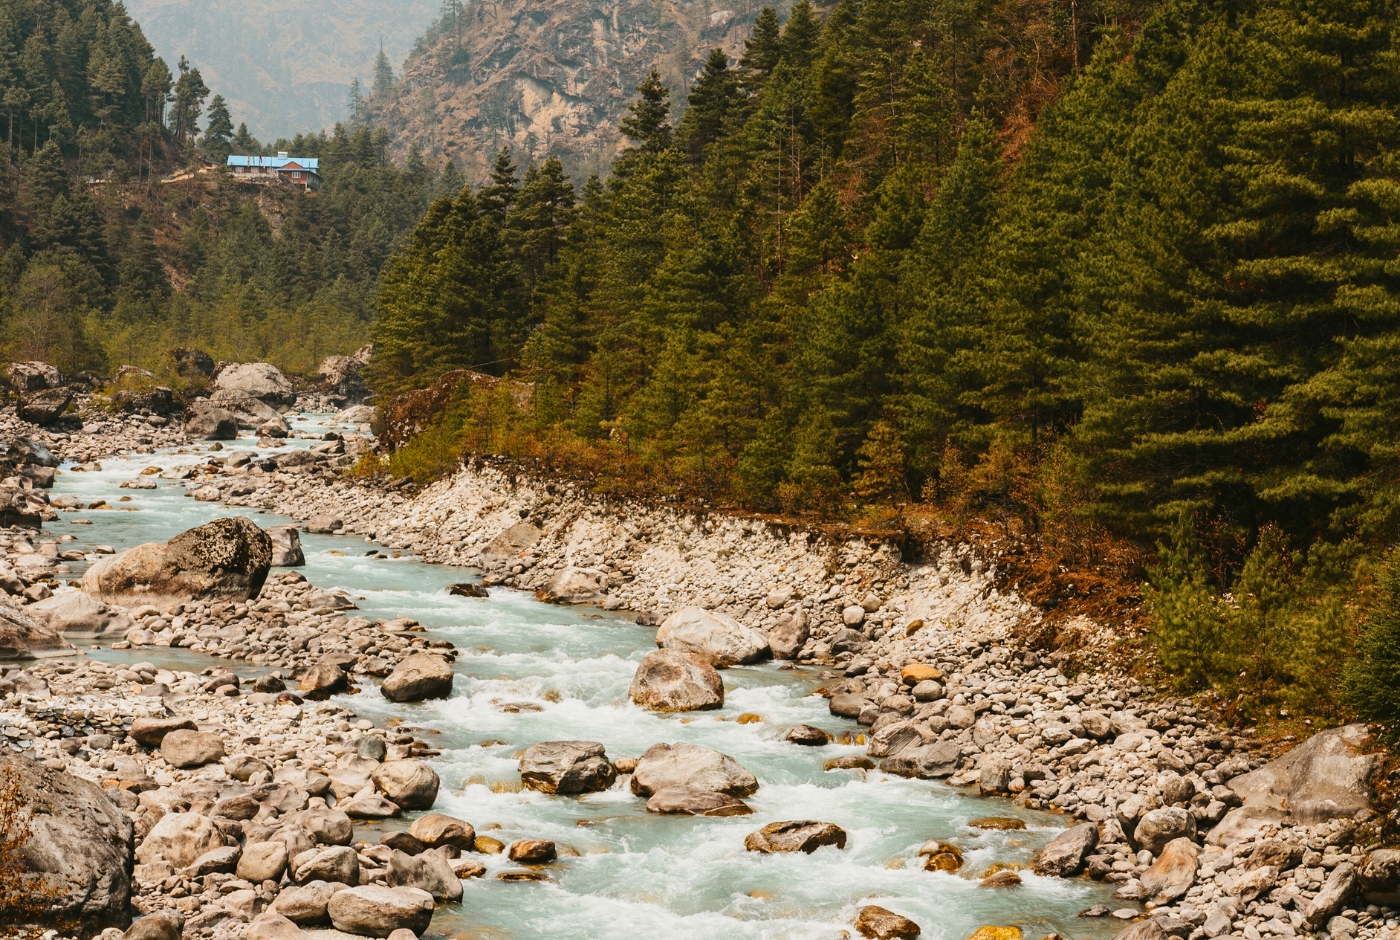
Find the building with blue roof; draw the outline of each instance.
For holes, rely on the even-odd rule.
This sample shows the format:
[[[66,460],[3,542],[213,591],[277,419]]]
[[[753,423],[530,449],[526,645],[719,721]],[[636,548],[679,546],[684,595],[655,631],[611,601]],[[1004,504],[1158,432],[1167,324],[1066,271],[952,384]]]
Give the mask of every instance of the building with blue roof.
[[[229,170],[236,180],[257,183],[283,183],[299,186],[309,191],[318,190],[321,184],[321,177],[319,173],[319,160],[315,158],[292,157],[286,152],[279,152],[276,157],[231,155],[226,159]]]

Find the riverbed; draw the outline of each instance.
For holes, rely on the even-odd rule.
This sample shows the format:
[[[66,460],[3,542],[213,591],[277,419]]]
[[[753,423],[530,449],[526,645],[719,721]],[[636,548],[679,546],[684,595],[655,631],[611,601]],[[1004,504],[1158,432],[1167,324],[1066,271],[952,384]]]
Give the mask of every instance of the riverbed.
[[[767,665],[727,670],[724,709],[688,715],[659,715],[631,705],[626,693],[637,663],[653,647],[654,628],[638,626],[626,614],[542,604],[523,592],[493,586],[489,599],[448,596],[446,584],[471,579],[470,570],[436,565],[360,538],[303,534],[306,578],[322,589],[344,592],[367,617],[411,617],[460,650],[452,698],[415,705],[390,704],[373,687],[336,701],[371,721],[411,727],[442,752],[432,761],[444,784],[434,810],[459,816],[495,839],[548,838],[579,853],[548,867],[547,883],[504,883],[491,876],[509,865],[503,856],[483,856],[488,876],[467,881],[462,904],[438,909],[431,934],[498,938],[631,936],[681,938],[832,938],[844,936],[860,905],[875,903],[916,920],[926,937],[960,940],[984,924],[1018,925],[1030,936],[1104,937],[1122,925],[1110,918],[1079,919],[1078,912],[1111,899],[1112,884],[1039,877],[1024,870],[1020,887],[983,888],[978,877],[992,865],[1021,865],[1065,825],[1065,819],[935,782],[890,777],[877,771],[825,771],[828,759],[865,753],[859,742],[802,748],[783,739],[793,724],[813,724],[848,742],[858,742],[861,726],[829,715],[818,669]],[[714,819],[650,815],[622,780],[607,793],[562,798],[521,790],[515,765],[520,751],[534,742],[563,739],[602,741],[610,758],[634,757],[656,742],[688,741],[729,753],[760,780],[751,816]],[[108,546],[118,551],[142,542],[162,540],[214,518],[248,512],[190,499],[184,483],[158,478],[156,489],[120,489],[143,470],[197,463],[210,455],[207,446],[103,460],[101,471],[78,472],[65,464],[52,492],[115,508],[63,513],[47,530],[76,536],[76,547]],[[744,851],[744,836],[771,821],[806,818],[836,823],[850,834],[845,850],[826,847],[811,855],[761,855]],[[90,651],[98,658],[192,670],[213,661],[199,653],[151,648]],[[925,872],[916,851],[929,838],[954,842],[965,852],[961,873]],[[1007,832],[971,828],[970,819],[1016,815],[1028,828]],[[294,430],[320,433],[333,427],[333,416],[302,415],[293,420]],[[217,457],[257,447],[252,439],[226,443]],[[251,515],[263,527],[294,521],[269,514]]]

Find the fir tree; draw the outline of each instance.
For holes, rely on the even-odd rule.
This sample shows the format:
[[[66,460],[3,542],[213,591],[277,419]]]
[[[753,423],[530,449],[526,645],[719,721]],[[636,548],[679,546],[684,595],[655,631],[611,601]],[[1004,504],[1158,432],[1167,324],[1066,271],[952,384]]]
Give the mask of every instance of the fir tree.
[[[490,173],[491,182],[482,187],[478,195],[479,204],[484,214],[495,221],[498,226],[504,225],[508,212],[515,203],[519,189],[517,170],[508,147],[503,147],[498,153]]]
[[[234,131],[230,113],[223,95],[215,95],[211,101],[208,114],[208,120],[203,140],[203,147],[215,160],[222,163],[231,151],[231,141]]]

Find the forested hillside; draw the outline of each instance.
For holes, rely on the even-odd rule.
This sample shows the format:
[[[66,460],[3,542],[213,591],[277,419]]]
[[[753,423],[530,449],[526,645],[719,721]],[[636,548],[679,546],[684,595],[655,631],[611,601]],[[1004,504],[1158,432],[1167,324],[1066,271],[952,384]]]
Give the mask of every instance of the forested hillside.
[[[49,360],[68,370],[105,371],[126,363],[169,371],[168,348],[194,344],[221,358],[269,358],[298,372],[313,369],[320,355],[352,350],[364,341],[380,266],[437,193],[438,174],[415,159],[398,168],[387,159],[388,136],[362,127],[262,145],[235,122],[223,96],[212,95],[198,68],[182,60],[172,69],[154,55],[139,26],[108,0],[0,0],[0,100],[3,104],[4,158],[0,177],[0,342],[11,356]],[[216,168],[230,150],[260,152],[279,148],[321,158],[327,186],[313,196],[234,183]],[[441,182],[455,192],[462,179],[449,173]]]
[[[447,415],[433,445],[407,449],[401,462],[441,454],[444,436],[471,450],[544,455],[624,484],[761,508],[846,514],[923,500],[987,518],[1069,564],[1092,567],[1118,557],[1150,566],[1149,602],[1164,662],[1192,685],[1212,684],[1244,705],[1279,697],[1334,704],[1376,564],[1397,535],[1396,400],[1400,399],[1397,138],[1396,3],[1391,0],[1169,0],[1153,12],[1114,3],[1079,4],[1044,22],[1034,56],[1008,53],[990,11],[897,0],[844,1],[820,22],[803,2],[785,23],[763,15],[738,64],[717,52],[694,81],[682,119],[658,77],[644,82],[621,129],[630,143],[607,175],[572,192],[556,184],[557,166],[531,167],[520,190],[503,164],[490,187],[439,201],[387,272],[375,332],[380,390],[422,387],[450,368],[480,368],[534,383],[530,408],[479,392]],[[1353,695],[1383,675],[1354,673]]]

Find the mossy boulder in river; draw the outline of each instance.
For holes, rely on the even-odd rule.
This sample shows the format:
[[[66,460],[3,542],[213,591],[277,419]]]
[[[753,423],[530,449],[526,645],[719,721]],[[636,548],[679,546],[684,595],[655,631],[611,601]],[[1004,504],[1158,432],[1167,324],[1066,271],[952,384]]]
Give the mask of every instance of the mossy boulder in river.
[[[164,543],[145,543],[116,555],[105,557],[86,572],[81,583],[84,591],[102,601],[131,608],[147,604],[164,607],[199,599],[246,600],[258,596],[267,576],[272,556],[272,544],[269,536],[245,516],[221,519],[186,531]]]

